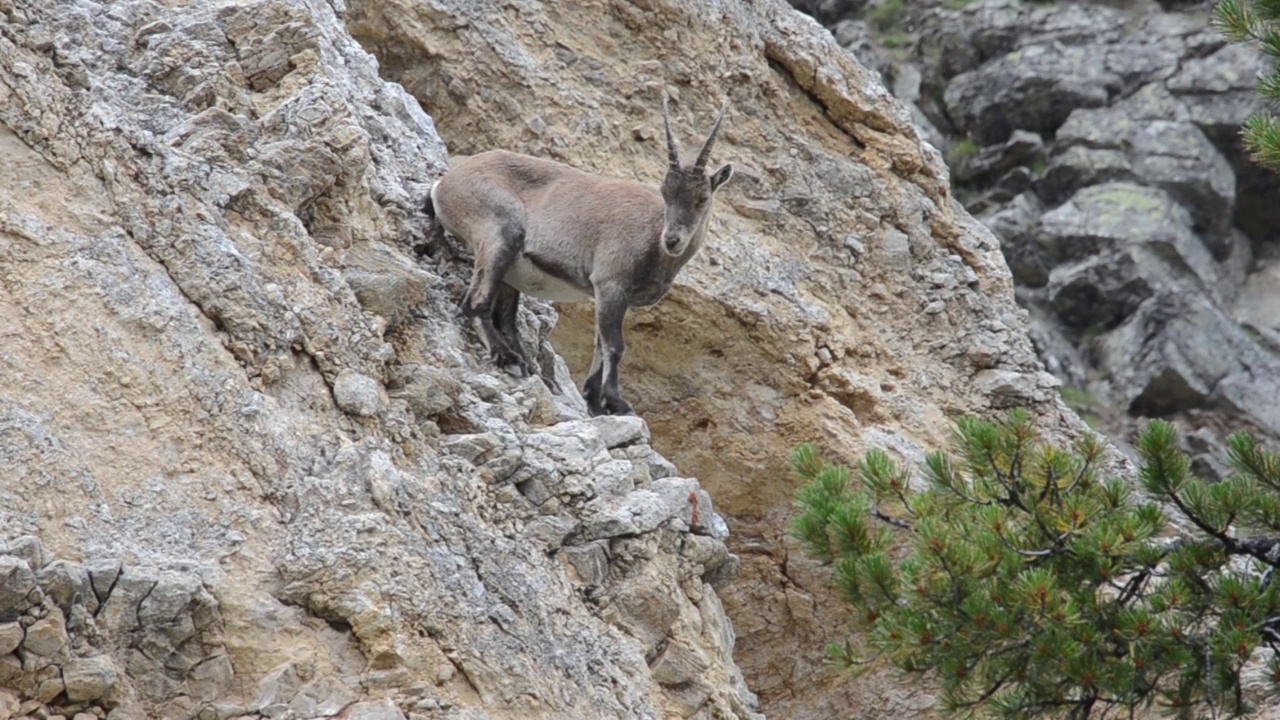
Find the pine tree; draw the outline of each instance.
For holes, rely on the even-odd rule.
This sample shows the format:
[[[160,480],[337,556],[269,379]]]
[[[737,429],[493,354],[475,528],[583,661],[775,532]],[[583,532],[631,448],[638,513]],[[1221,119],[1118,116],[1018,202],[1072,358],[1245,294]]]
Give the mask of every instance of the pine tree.
[[[1233,42],[1255,43],[1271,61],[1280,60],[1280,0],[1222,0],[1215,8],[1214,25]],[[1272,170],[1280,171],[1280,121],[1268,110],[1280,102],[1280,67],[1273,65],[1271,72],[1258,80],[1257,91],[1270,108],[1257,113],[1248,118],[1241,132],[1245,147],[1256,162]]]
[[[1280,582],[1271,582],[1280,554],[1280,455],[1262,451],[1248,434],[1229,438],[1231,479],[1212,485],[1191,477],[1189,460],[1178,449],[1174,426],[1158,420],[1141,437],[1141,482],[1154,501],[1138,499],[1124,480],[1098,478],[1101,441],[1087,436],[1070,453],[1041,442],[1026,413],[1015,410],[1000,422],[962,419],[955,434],[954,453],[930,452],[923,468],[924,488],[912,489],[911,474],[878,449],[867,452],[854,479],[848,468],[826,462],[812,444],[799,447],[791,465],[802,480],[793,532],[812,556],[832,565],[836,590],[850,605],[863,641],[832,644],[827,653],[837,665],[856,672],[887,662],[909,672],[932,672],[942,687],[944,709],[961,716],[1090,718],[1156,706],[1179,718],[1239,716],[1247,711],[1239,671],[1258,647],[1280,639]],[[1159,502],[1197,528],[1191,536],[1177,536]],[[1268,670],[1272,681],[1280,685],[1280,666],[1273,658]]]

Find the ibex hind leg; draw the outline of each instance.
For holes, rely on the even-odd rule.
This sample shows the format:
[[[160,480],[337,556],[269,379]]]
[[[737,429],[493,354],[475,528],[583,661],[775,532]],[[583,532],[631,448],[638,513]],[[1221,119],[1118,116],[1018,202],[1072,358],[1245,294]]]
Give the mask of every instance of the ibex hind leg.
[[[517,364],[526,376],[535,375],[536,371],[534,364],[525,353],[519,337],[517,322],[520,295],[519,291],[503,282],[494,295],[492,319],[499,334],[517,358]]]
[[[514,349],[498,331],[495,325],[495,309],[505,275],[522,250],[524,243],[524,229],[522,224],[514,220],[508,220],[497,227],[490,229],[483,240],[478,243],[472,281],[463,302],[462,313],[476,321],[483,339],[495,364],[504,368],[515,368],[518,374],[528,374],[531,368],[518,349],[518,342]]]

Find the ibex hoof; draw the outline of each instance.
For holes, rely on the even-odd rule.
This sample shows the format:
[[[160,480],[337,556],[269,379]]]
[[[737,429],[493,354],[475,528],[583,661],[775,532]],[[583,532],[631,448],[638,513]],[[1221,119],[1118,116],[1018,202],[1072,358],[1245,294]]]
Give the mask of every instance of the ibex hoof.
[[[634,411],[632,405],[623,399],[615,397],[604,397],[602,402],[592,402],[589,400],[588,407],[589,411],[592,416],[610,415],[633,415]]]
[[[502,351],[493,354],[493,361],[497,366],[513,376],[521,378],[532,376],[536,374],[530,362],[517,353],[510,351]]]

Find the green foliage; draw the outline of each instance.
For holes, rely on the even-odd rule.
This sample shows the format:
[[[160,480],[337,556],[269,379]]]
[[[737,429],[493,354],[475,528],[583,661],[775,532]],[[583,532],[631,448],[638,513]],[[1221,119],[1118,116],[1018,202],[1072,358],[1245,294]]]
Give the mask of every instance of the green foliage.
[[[1263,451],[1243,433],[1228,439],[1233,478],[1212,486],[1190,476],[1190,462],[1178,449],[1173,425],[1154,421],[1141,437],[1141,482],[1148,492],[1200,530],[1193,537],[1171,538],[1168,518],[1157,504],[1136,498],[1127,482],[1097,476],[1102,442],[1089,435],[1068,451],[1042,443],[1025,411],[1013,411],[997,423],[965,418],[958,423],[951,452],[928,453],[920,489],[911,487],[912,474],[880,450],[869,450],[856,471],[826,462],[813,445],[797,448],[791,466],[803,481],[793,533],[814,557],[832,566],[838,593],[850,603],[863,642],[832,644],[827,653],[842,668],[859,671],[887,662],[907,671],[933,673],[942,686],[945,709],[963,716],[1088,718],[1154,706],[1180,718],[1240,716],[1245,710],[1239,671],[1254,650],[1280,630],[1280,583],[1270,583],[1270,570],[1280,562],[1280,455]],[[904,560],[894,549],[902,540],[911,547]]]
[[[1222,0],[1215,8],[1213,24],[1233,42],[1256,44],[1271,61],[1280,60],[1280,0]],[[1280,172],[1280,122],[1268,111],[1261,111],[1248,118],[1241,131],[1244,145],[1256,163]],[[1257,86],[1258,93],[1271,109],[1280,101],[1280,68],[1273,65],[1270,73],[1260,77]]]
[[[1104,408],[1104,404],[1094,397],[1086,390],[1071,386],[1064,386],[1060,387],[1060,394],[1065,404],[1071,409],[1092,429],[1097,430],[1102,422],[1099,412]]]
[[[871,27],[882,32],[887,32],[898,29],[905,11],[905,5],[904,0],[885,0],[867,12],[866,18]]]
[[[967,137],[958,140],[952,145],[948,152],[947,157],[948,164],[953,167],[959,166],[971,159],[978,153],[979,149],[977,143],[972,139]]]
[[[899,31],[895,31],[887,34],[881,38],[881,43],[885,48],[894,49],[905,47],[910,44],[910,38],[906,33]]]

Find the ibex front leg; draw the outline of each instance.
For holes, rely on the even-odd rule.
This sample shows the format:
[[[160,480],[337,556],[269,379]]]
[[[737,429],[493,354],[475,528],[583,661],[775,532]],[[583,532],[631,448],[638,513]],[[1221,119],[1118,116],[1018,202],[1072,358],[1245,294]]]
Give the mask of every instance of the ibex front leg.
[[[590,413],[594,416],[606,414],[615,415],[626,415],[634,413],[632,406],[621,398],[619,387],[619,368],[625,349],[623,330],[624,319],[628,308],[626,294],[608,285],[596,287],[596,345],[591,374],[586,381],[584,393]]]

